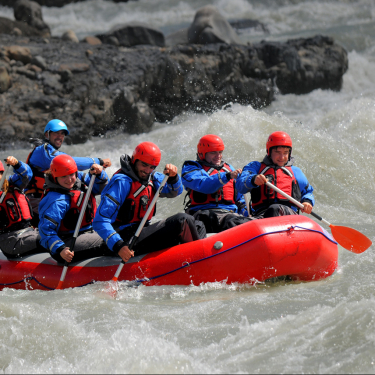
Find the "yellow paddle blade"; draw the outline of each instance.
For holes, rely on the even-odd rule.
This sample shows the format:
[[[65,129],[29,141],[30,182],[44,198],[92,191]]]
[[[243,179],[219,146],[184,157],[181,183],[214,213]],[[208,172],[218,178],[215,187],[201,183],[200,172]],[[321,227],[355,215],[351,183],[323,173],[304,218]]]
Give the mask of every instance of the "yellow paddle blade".
[[[332,235],[337,242],[344,248],[354,253],[358,254],[362,253],[366,250],[372,245],[372,241],[367,237],[360,232],[352,228],[347,227],[343,226],[337,226],[330,224]]]

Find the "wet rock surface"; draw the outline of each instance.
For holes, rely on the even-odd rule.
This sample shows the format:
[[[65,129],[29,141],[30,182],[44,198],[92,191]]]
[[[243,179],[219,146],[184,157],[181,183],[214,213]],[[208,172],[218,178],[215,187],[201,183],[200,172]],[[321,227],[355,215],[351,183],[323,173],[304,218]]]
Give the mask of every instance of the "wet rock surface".
[[[152,46],[138,46],[130,48],[118,47],[106,44],[94,44],[65,42],[58,38],[46,39],[35,37],[28,38],[0,34],[1,93],[0,98],[0,136],[3,141],[1,147],[6,148],[12,147],[12,142],[26,142],[30,136],[40,136],[45,125],[50,119],[61,118],[71,129],[71,140],[75,143],[83,142],[92,136],[103,134],[110,129],[118,129],[131,133],[139,133],[149,131],[155,121],[168,121],[185,110],[200,111],[214,110],[230,102],[237,102],[259,108],[270,104],[277,90],[282,94],[290,93],[303,94],[318,88],[340,90],[343,76],[348,66],[347,52],[330,38],[319,36],[307,39],[292,40],[285,43],[263,42],[253,46],[220,44],[198,45],[179,45],[168,48]]]
[[[91,1],[89,0],[33,0],[37,3],[42,6],[53,7],[62,7],[69,4],[84,1]],[[0,0],[0,5],[4,6],[13,7],[15,2],[15,0]],[[128,2],[129,0],[114,0],[112,1],[118,3],[123,2]],[[132,1],[138,1],[136,0],[130,0]]]

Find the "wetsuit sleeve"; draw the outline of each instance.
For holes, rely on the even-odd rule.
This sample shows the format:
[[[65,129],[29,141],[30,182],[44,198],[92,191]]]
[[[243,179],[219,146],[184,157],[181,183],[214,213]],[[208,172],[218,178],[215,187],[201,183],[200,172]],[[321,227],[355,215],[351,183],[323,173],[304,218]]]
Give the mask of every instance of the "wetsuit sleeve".
[[[117,178],[117,175],[112,178],[104,189],[101,195],[101,201],[97,210],[93,223],[93,228],[101,237],[105,242],[108,247],[111,251],[118,251],[120,246],[118,245],[115,250],[113,249],[117,243],[122,244],[122,239],[113,226],[118,214],[120,208],[129,194],[131,186],[131,179],[122,175]]]
[[[182,170],[182,183],[185,188],[193,190],[201,193],[208,194],[213,194],[229,181],[226,175],[226,172],[221,172],[210,176],[198,163],[184,163]]]
[[[30,181],[32,177],[32,171],[28,164],[21,162],[23,161],[19,161],[13,168],[15,173],[11,176],[10,175],[9,180],[10,184],[17,186],[18,188],[22,190],[23,189],[27,186]]]
[[[107,173],[103,170],[100,175],[96,176],[92,191],[93,194],[96,195],[100,194],[103,190],[108,182],[108,177]],[[90,183],[92,174],[88,173],[83,173],[79,172],[78,177],[88,186]]]
[[[236,188],[240,194],[245,194],[254,188],[257,188],[258,186],[254,184],[254,179],[257,174],[258,174],[260,169],[261,163],[256,161],[252,161],[254,162],[251,162],[243,168],[243,170],[241,174],[237,179],[236,184]]]
[[[161,198],[174,198],[181,194],[183,191],[183,187],[181,181],[180,175],[178,173],[176,176],[168,178],[167,182],[163,188],[160,195]],[[153,181],[156,189],[158,189],[165,176],[165,175],[159,172],[155,172],[153,177]]]
[[[42,199],[39,208],[39,214],[40,220],[38,228],[41,239],[40,242],[42,246],[50,251],[53,255],[57,255],[61,247],[65,246],[65,244],[58,235],[58,231],[60,227],[61,222],[69,208],[69,198],[64,195],[55,194],[52,192]]]
[[[313,207],[315,203],[315,199],[313,193],[313,188],[309,183],[306,176],[304,174],[299,167],[292,166],[292,169],[301,191],[301,203],[305,202],[309,202]]]
[[[49,169],[53,158],[59,155],[66,155],[66,153],[56,150],[52,145],[48,144],[43,144],[45,145],[38,146],[33,153],[29,161],[30,164],[38,168],[42,171]],[[82,171],[90,168],[92,164],[97,163],[95,164],[100,164],[99,158],[83,157],[72,157],[75,161],[77,165],[78,170]]]

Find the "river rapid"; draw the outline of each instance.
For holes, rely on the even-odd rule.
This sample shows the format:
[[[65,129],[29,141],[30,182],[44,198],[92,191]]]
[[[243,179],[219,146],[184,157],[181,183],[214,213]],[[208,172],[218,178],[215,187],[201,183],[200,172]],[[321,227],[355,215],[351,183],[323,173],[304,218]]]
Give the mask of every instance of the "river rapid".
[[[326,280],[306,283],[281,281],[252,285],[227,284],[219,282],[195,286],[164,286],[129,288],[121,284],[117,299],[104,298],[100,292],[105,286],[100,283],[81,288],[50,292],[4,289],[0,294],[0,373],[375,373],[375,367],[375,256],[373,246],[359,256],[339,247],[339,269]],[[190,24],[197,9],[212,2],[228,19],[243,18],[257,19],[267,25],[270,33],[248,32],[241,35],[242,41],[283,40],[320,34],[333,36],[349,52],[349,70],[344,76],[343,90],[339,92],[317,90],[305,96],[278,95],[270,107],[260,110],[231,103],[212,114],[184,113],[169,124],[156,124],[151,133],[131,136],[121,133],[112,133],[81,145],[63,146],[62,150],[72,155],[110,157],[114,164],[108,171],[111,176],[119,166],[119,158],[122,153],[130,153],[139,142],[148,140],[157,143],[162,151],[162,163],[173,163],[180,167],[185,159],[194,159],[198,138],[207,133],[219,134],[225,141],[225,160],[237,167],[242,167],[252,160],[261,160],[265,153],[265,142],[271,131],[282,130],[291,134],[296,165],[302,168],[315,190],[316,204],[314,211],[333,224],[356,228],[374,241],[375,237],[375,189],[374,178],[375,162],[373,145],[375,138],[375,3],[371,0],[335,0],[313,1],[291,0],[211,0],[146,0],[116,4],[100,0],[95,0],[59,8],[43,8],[44,18],[56,36],[71,28],[80,38],[107,30],[117,23],[139,20],[160,28],[167,34]],[[183,210],[183,196],[170,200],[160,200],[156,220]],[[10,151],[24,161],[30,149]],[[10,9],[0,7],[0,15],[14,18]],[[2,151],[1,159],[9,155]]]

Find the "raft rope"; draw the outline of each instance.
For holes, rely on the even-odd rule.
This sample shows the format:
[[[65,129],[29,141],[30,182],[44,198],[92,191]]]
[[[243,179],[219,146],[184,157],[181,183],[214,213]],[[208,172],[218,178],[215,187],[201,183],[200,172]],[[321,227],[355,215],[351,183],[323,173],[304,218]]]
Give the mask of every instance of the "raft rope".
[[[332,243],[337,244],[337,243],[326,231],[322,232],[321,231],[303,227],[296,225],[297,226],[292,226],[286,229],[271,232],[263,233],[247,240],[230,248],[204,258],[200,259],[190,262],[183,262],[182,266],[162,274],[158,275],[148,278],[140,279],[132,281],[132,286],[134,282],[135,283],[141,283],[151,281],[178,271],[194,264],[217,256],[225,253],[256,239],[267,235],[281,233],[285,232],[289,232],[297,228],[303,230],[314,232],[322,235]],[[49,290],[56,290],[56,288],[52,288],[45,285],[40,282],[33,276],[29,276],[21,280],[10,283],[0,283],[0,286],[6,287],[33,280],[41,286]],[[94,283],[96,281],[92,281],[82,285],[76,287],[83,287]]]

